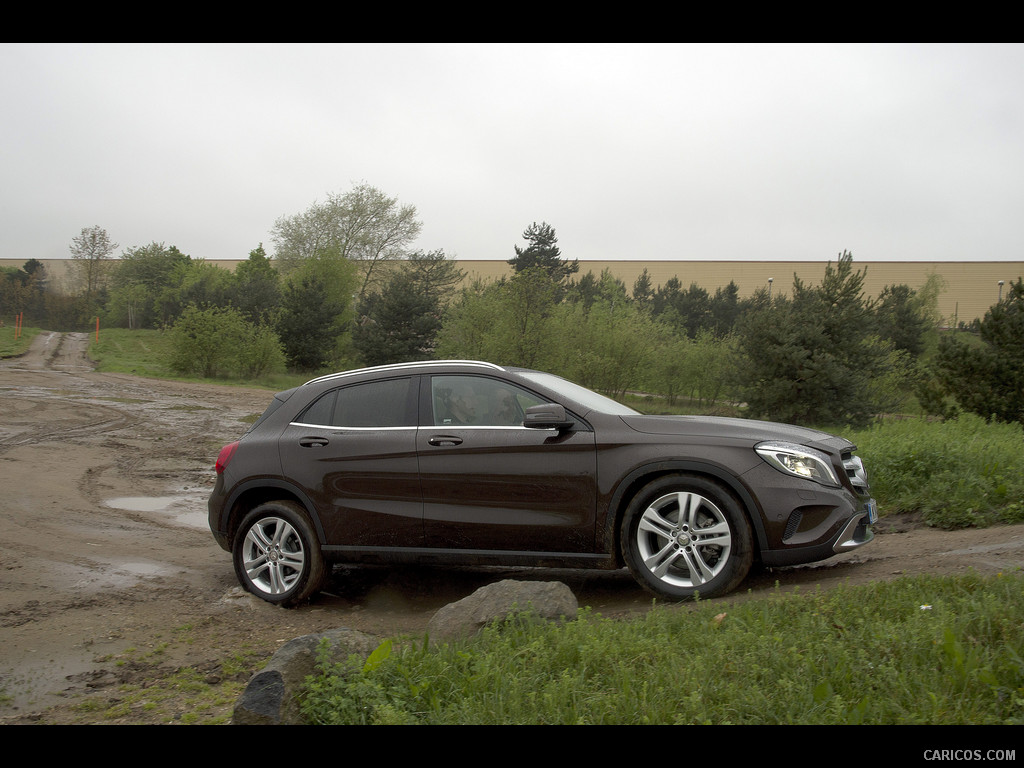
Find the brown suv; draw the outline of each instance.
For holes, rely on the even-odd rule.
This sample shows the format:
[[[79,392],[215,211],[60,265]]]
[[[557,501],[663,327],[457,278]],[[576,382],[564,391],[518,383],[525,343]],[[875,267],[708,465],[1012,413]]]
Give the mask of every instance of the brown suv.
[[[609,568],[627,566],[643,587],[671,599],[725,594],[744,580],[755,558],[770,566],[814,562],[869,542],[876,514],[863,467],[847,439],[800,427],[738,419],[647,416],[552,374],[476,362],[442,361],[376,367],[324,376],[278,395],[241,439],[223,448],[216,463],[217,481],[209,501],[209,524],[218,543],[233,555],[236,572],[244,588],[271,602],[290,606],[307,599],[324,585],[331,562],[405,562]]]

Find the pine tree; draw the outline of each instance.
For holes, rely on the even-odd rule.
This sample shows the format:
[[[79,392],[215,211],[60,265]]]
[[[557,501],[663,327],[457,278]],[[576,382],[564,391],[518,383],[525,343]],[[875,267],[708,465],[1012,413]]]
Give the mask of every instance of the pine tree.
[[[525,249],[515,245],[516,257],[508,262],[517,273],[534,268],[543,269],[554,282],[561,282],[570,275],[579,271],[578,259],[571,262],[562,259],[554,228],[546,223],[534,223],[523,232],[523,237],[529,244]]]

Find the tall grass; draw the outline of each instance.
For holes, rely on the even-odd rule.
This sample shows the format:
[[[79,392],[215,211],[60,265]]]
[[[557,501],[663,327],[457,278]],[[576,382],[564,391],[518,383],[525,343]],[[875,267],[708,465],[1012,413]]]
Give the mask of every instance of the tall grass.
[[[916,419],[891,421],[847,435],[855,442],[868,469],[871,487],[883,514],[919,513],[929,525],[946,529],[1024,521],[1024,432],[1020,424],[988,423],[977,416],[962,414],[957,419],[944,422]]]
[[[16,333],[17,329],[13,323],[5,324],[0,329],[0,359],[14,357],[24,354],[29,348],[33,339],[41,331],[37,328],[29,327],[20,329],[20,333]]]
[[[766,599],[655,608],[640,619],[616,622],[585,611],[576,620],[559,624],[532,622],[522,617],[488,628],[473,641],[435,647],[425,641],[396,646],[386,643],[368,660],[337,666],[324,663],[308,685],[303,712],[314,723],[546,724],[1024,724],[1024,574],[995,577],[918,577],[806,594],[774,595]]]

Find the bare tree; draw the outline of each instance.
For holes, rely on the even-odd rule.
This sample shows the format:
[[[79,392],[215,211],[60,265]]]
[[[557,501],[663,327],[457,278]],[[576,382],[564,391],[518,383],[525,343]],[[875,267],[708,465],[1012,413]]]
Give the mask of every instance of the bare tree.
[[[99,226],[82,228],[82,232],[71,241],[70,252],[73,260],[73,271],[83,289],[86,311],[91,313],[95,297],[106,284],[108,261],[113,253],[119,246],[111,240],[107,232]]]

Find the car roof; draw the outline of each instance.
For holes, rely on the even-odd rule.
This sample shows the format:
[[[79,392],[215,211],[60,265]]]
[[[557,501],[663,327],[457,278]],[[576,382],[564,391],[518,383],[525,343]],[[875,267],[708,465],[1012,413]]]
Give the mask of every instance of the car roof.
[[[487,362],[466,360],[435,360],[431,361],[420,361],[367,367],[325,375],[306,381],[304,386],[351,377],[382,373],[416,371],[433,368],[452,367],[498,371],[506,371],[510,369]]]

